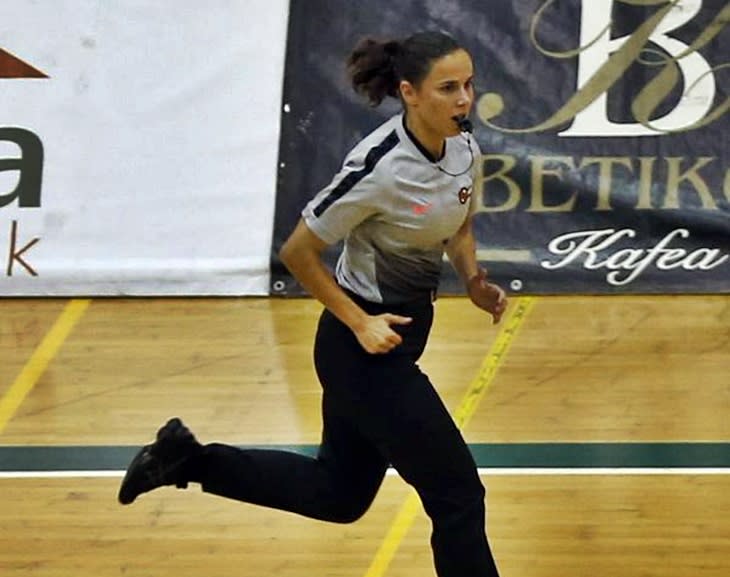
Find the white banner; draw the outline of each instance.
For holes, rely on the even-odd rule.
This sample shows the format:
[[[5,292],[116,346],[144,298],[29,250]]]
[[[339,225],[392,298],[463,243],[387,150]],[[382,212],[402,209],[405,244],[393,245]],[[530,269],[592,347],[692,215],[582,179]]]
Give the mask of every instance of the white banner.
[[[163,2],[83,0],[4,0],[0,5],[0,295],[40,295],[267,294],[287,13],[287,0],[168,0]]]

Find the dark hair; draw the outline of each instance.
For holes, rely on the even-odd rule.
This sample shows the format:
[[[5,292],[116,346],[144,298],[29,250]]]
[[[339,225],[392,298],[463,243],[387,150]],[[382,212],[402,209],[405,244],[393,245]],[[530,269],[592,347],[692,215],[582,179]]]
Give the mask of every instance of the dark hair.
[[[417,87],[428,74],[434,61],[457,50],[462,48],[454,38],[443,32],[429,31],[416,33],[403,40],[379,40],[369,37],[362,39],[355,47],[347,59],[347,66],[353,89],[358,93],[367,97],[371,105],[378,106],[386,96],[399,98],[399,84],[403,79]]]

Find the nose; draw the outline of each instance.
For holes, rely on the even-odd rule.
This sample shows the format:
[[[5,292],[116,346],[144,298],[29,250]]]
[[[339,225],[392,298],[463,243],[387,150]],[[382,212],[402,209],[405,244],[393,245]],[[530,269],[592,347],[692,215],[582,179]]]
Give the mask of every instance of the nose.
[[[471,103],[471,95],[468,89],[463,87],[461,89],[457,99],[457,105],[461,107],[468,107]]]

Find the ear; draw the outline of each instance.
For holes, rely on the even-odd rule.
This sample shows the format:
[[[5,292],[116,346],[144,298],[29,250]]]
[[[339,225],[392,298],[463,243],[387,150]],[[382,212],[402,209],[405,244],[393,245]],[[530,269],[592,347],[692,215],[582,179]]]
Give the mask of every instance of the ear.
[[[401,80],[399,87],[400,93],[402,98],[404,102],[410,106],[416,106],[418,101],[418,97],[417,92],[414,86],[409,82],[405,80]]]

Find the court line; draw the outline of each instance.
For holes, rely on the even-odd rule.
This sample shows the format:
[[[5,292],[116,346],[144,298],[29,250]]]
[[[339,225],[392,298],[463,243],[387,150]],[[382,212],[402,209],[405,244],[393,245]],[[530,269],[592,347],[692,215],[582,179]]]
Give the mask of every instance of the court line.
[[[26,363],[6,394],[0,400],[0,434],[1,434],[27,396],[39,380],[76,324],[81,318],[91,302],[89,299],[73,299],[67,303],[63,310],[43,339]]]
[[[730,475],[730,468],[724,467],[690,467],[686,468],[678,467],[669,468],[647,467],[577,468],[520,467],[502,468],[492,468],[478,467],[479,476],[669,476],[673,475],[682,476],[697,476]],[[123,478],[125,470],[71,470],[59,471],[0,471],[0,479],[34,479],[57,478]],[[390,467],[386,473],[387,476],[397,476],[398,472]]]
[[[535,301],[535,297],[521,297],[515,302],[496,337],[475,378],[469,386],[466,393],[453,417],[458,427],[463,429],[468,423],[495,376],[519,329]],[[420,500],[415,491],[411,491],[392,523],[364,577],[382,577],[386,572],[402,541],[412,525],[420,510]]]
[[[480,471],[497,475],[503,470],[514,470],[547,471],[550,475],[556,472],[582,470],[596,471],[649,470],[730,470],[730,442],[685,442],[635,442],[587,442],[479,443],[471,443],[469,447]],[[122,471],[138,451],[139,446],[93,445],[52,446],[30,445],[0,445],[0,472],[23,472],[28,474],[61,471]],[[318,445],[292,445],[266,444],[262,445],[237,445],[241,450],[256,449],[281,450],[313,457],[317,455]]]

